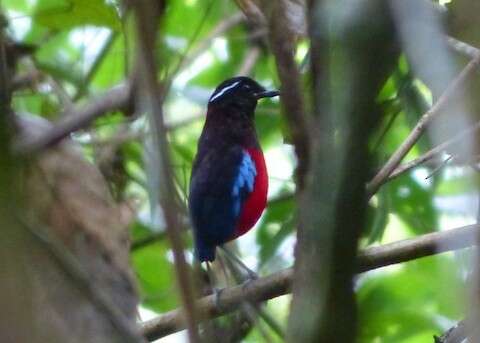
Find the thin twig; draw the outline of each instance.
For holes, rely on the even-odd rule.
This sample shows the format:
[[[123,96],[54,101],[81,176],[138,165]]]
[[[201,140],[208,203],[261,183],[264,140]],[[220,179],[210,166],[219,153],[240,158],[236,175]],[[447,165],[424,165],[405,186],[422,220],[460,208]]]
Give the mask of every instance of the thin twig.
[[[398,116],[401,112],[401,111],[402,110],[398,109],[394,111],[394,112],[390,117],[386,125],[382,131],[380,135],[373,146],[373,147],[372,151],[376,152],[383,142],[383,141],[387,134],[389,132]]]
[[[41,72],[35,69],[15,76],[12,81],[12,89],[13,91],[17,91],[26,88],[32,87],[36,84],[40,82],[45,75]]]
[[[474,58],[480,54],[480,49],[479,49],[468,44],[462,41],[456,39],[452,37],[447,37],[447,42],[450,47],[456,51],[470,58]]]
[[[82,107],[76,108],[61,115],[62,119],[55,123],[53,127],[41,135],[33,137],[25,137],[24,140],[20,141],[15,144],[13,149],[15,153],[22,155],[26,155],[38,153],[48,148],[57,144],[72,133],[79,130],[87,127],[96,119],[109,112],[123,109],[127,106],[131,98],[131,87],[129,82],[115,87],[106,92],[103,96],[94,100]]]
[[[451,155],[449,156],[437,166],[434,169],[434,170],[429,173],[425,178],[425,180],[427,180],[434,176],[436,174],[441,170],[452,160],[453,156]]]
[[[292,140],[298,160],[298,164],[296,172],[298,188],[299,190],[303,189],[304,184],[309,162],[309,133],[307,128],[307,124],[300,73],[298,68],[294,59],[295,46],[295,36],[288,22],[285,2],[281,1],[263,1],[264,13],[268,13],[269,23],[269,36],[270,46],[275,57],[278,76],[281,82],[281,101],[283,108],[283,114],[288,124]]]
[[[360,253],[358,258],[359,264],[357,269],[359,273],[383,267],[445,252],[467,248],[476,245],[476,238],[480,225],[472,225],[454,229],[426,234],[418,237],[375,247],[367,248]],[[291,267],[265,277],[260,278],[247,284],[223,289],[217,302],[213,295],[201,298],[197,302],[197,308],[201,314],[201,319],[206,320],[229,313],[239,308],[240,304],[247,300],[252,303],[264,301],[290,293],[293,271]],[[151,320],[143,323],[143,333],[147,339],[154,340],[168,335],[185,328],[184,318],[181,310],[176,309]]]
[[[97,72],[105,58],[115,42],[119,34],[119,32],[115,30],[112,30],[106,40],[104,44],[98,53],[94,61],[90,67],[83,80],[77,89],[76,93],[73,98],[74,101],[76,101],[82,97],[85,93],[88,86]]]
[[[178,217],[178,207],[172,196],[176,192],[173,182],[174,178],[171,166],[162,107],[162,103],[164,96],[160,96],[159,85],[156,78],[157,72],[157,62],[154,47],[157,36],[158,24],[163,13],[164,2],[141,2],[132,2],[136,13],[136,19],[137,35],[139,43],[139,53],[137,64],[143,86],[142,92],[139,92],[138,105],[144,105],[149,112],[154,141],[156,146],[159,165],[158,171],[161,180],[159,196],[159,202],[163,210],[167,227],[166,234],[170,241],[173,253],[176,276],[182,303],[182,316],[186,321],[190,343],[195,343],[200,341],[197,325],[194,297],[193,283],[185,257],[183,244],[180,229],[182,225]]]
[[[136,240],[132,242],[131,247],[130,245],[130,250],[133,251],[143,248],[149,245],[159,241],[165,238],[165,232],[158,232]]]
[[[391,181],[416,167],[437,157],[449,147],[454,144],[459,142],[467,135],[472,134],[480,129],[480,122],[478,122],[471,127],[461,132],[454,137],[435,147],[425,153],[417,158],[409,162],[400,165],[392,172],[387,181]],[[142,248],[164,238],[166,233],[162,232],[160,233],[155,233],[134,241],[131,245],[131,250],[134,251]],[[292,199],[293,195],[292,193],[286,193],[269,199],[268,204],[270,205],[287,200]]]
[[[392,172],[388,178],[388,181],[390,181],[397,177],[414,168],[425,162],[437,157],[449,147],[454,144],[459,142],[463,139],[468,135],[472,134],[480,129],[480,122],[478,122],[471,127],[461,132],[454,137],[439,145],[433,148],[427,152],[415,159],[409,162],[400,165]]]
[[[130,128],[130,130],[123,132],[119,132],[112,136],[105,138],[92,137],[85,141],[78,142],[83,145],[87,145],[102,146],[107,145],[119,146],[125,143],[135,141],[140,141],[148,137],[148,133],[143,130],[134,130]]]
[[[185,67],[189,65],[209,47],[211,43],[216,37],[220,36],[244,20],[244,16],[240,13],[237,13],[227,18],[219,23],[207,36],[207,37],[200,42],[194,47],[194,43],[199,33],[201,28],[205,22],[212,6],[216,3],[211,1],[197,29],[185,51],[181,57],[176,67],[169,74],[164,84],[165,94],[168,92],[173,82],[174,77]]]
[[[256,63],[261,55],[261,50],[259,46],[255,45],[248,50],[240,67],[238,70],[237,75],[243,75],[247,76],[251,75],[252,72],[256,64]]]
[[[44,79],[46,79],[46,83],[51,87],[52,92],[57,98],[61,108],[63,109],[64,113],[68,113],[72,111],[73,106],[73,102],[68,93],[65,89],[62,84],[57,81],[53,76],[48,76]]]
[[[457,90],[464,84],[467,79],[480,64],[480,55],[477,55],[474,59],[470,61],[457,77],[451,82],[437,101],[420,119],[409,135],[381,169],[367,185],[367,191],[370,196],[376,193],[379,189],[388,179],[390,175],[414,145],[423,133],[432,119],[436,117],[450,100]]]
[[[191,43],[183,55],[178,65],[173,73],[170,74],[175,77],[181,69],[182,70],[185,66],[189,65],[209,47],[214,39],[221,36],[240,23],[246,19],[242,13],[238,12],[229,17],[226,18],[218,23],[208,35],[195,46],[194,44],[196,36],[192,37]],[[200,31],[200,29],[203,25],[207,15],[210,13],[207,11],[204,18],[201,21],[197,30],[197,35]],[[213,2],[209,5],[214,6],[216,2]]]

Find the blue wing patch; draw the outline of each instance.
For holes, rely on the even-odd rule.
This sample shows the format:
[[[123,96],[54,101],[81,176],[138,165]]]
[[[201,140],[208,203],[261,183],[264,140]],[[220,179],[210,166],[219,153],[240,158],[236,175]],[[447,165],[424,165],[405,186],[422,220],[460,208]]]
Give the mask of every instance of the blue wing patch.
[[[242,159],[240,164],[238,168],[238,173],[234,181],[232,191],[232,195],[234,199],[234,212],[237,217],[240,214],[241,206],[243,202],[247,195],[253,191],[254,183],[257,172],[255,166],[255,164],[248,153],[244,151]]]
[[[214,259],[216,246],[224,243],[230,239],[234,233],[243,204],[253,190],[257,171],[254,162],[248,152],[237,146],[226,150],[213,150],[206,153],[203,157],[194,167],[190,187],[189,206],[194,232],[197,255],[200,261],[210,261]]]

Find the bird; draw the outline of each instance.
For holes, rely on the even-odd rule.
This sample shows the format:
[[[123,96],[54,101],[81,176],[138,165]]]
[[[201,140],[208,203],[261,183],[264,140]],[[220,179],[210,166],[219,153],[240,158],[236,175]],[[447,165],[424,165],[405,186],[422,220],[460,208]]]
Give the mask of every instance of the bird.
[[[243,76],[238,76],[223,81],[214,91],[209,98],[205,123],[198,142],[197,153],[194,159],[190,181],[188,205],[193,231],[196,260],[201,262],[214,262],[216,255],[216,247],[220,247],[225,243],[235,239],[249,231],[259,219],[266,206],[268,187],[268,175],[264,156],[259,143],[254,123],[255,110],[259,99],[279,96],[279,91],[266,89],[253,79]]]

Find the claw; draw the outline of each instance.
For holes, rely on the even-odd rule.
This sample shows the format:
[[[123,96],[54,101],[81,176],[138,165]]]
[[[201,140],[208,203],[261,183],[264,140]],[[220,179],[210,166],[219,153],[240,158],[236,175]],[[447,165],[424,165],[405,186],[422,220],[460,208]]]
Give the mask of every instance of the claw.
[[[254,281],[259,277],[255,274],[256,277],[254,278],[250,278],[245,281],[241,284],[242,289],[244,292],[246,288]]]

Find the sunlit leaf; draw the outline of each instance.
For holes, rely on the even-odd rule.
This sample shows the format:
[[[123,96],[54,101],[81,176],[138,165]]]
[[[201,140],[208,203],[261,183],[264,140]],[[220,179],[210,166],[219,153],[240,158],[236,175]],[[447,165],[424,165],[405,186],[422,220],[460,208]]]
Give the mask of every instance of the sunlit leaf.
[[[86,25],[103,26],[115,29],[120,29],[120,23],[117,11],[112,5],[108,5],[105,0],[40,0],[37,5],[34,16],[39,24],[43,25],[52,29],[67,30],[79,26]]]
[[[142,303],[143,306],[159,312],[166,311],[175,307],[178,305],[177,296],[177,292],[175,288],[174,276],[172,270],[172,265],[167,258],[167,253],[168,249],[165,242],[158,242],[137,250],[132,255],[132,263],[135,269],[140,287]]]
[[[277,253],[278,249],[286,237],[292,233],[294,226],[293,215],[294,205],[292,196],[275,202],[271,202],[268,206],[261,225],[257,231],[257,241],[260,247],[260,265],[264,264]]]

